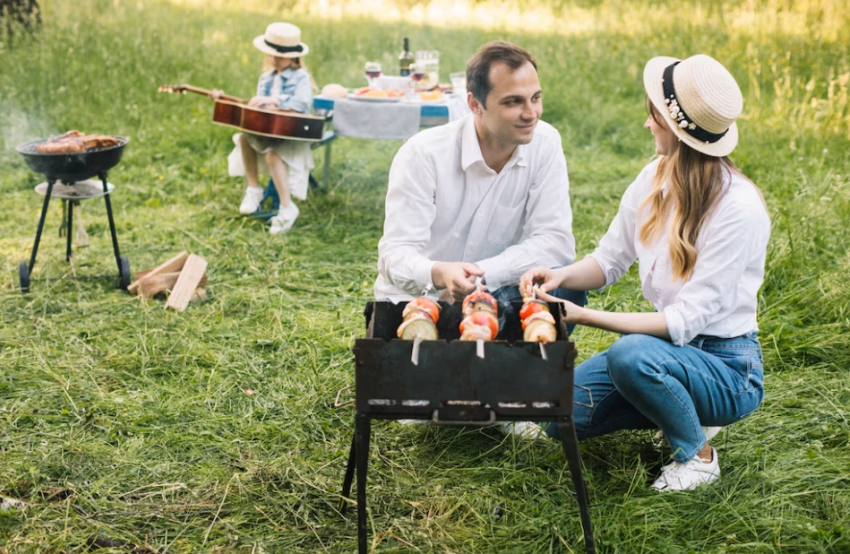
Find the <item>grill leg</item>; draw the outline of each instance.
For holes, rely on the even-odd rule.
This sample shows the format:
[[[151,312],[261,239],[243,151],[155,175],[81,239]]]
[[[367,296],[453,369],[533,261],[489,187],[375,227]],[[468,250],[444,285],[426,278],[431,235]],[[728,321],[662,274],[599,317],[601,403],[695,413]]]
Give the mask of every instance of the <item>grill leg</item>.
[[[366,497],[366,485],[371,424],[371,420],[367,414],[357,414],[355,438],[357,481],[358,538],[358,554],[367,554],[367,520]]]
[[[348,503],[344,500],[350,498],[350,493],[356,465],[356,432],[352,437],[352,442],[345,474],[342,492],[343,499],[340,502],[340,509],[341,515],[345,513]]]
[[[577,436],[572,418],[566,421],[558,423],[562,444],[568,463],[579,505],[582,525],[587,554],[595,554],[595,546],[592,531],[586,485],[582,476],[580,455]]]
[[[28,271],[29,275],[32,275],[42,231],[52,192],[53,186],[56,180],[48,180],[48,185],[43,204],[43,206],[38,225],[34,245],[29,264]]]
[[[65,230],[67,235],[66,248],[66,261],[70,261],[72,253],[71,244],[71,237],[72,233],[71,232],[73,220],[73,200],[69,200],[65,202],[67,209],[67,216],[66,218],[67,226]]]
[[[99,176],[102,181],[105,201],[114,251],[115,258],[119,273],[119,281],[123,283],[124,279],[123,270],[117,238],[117,235],[113,215],[107,181],[107,176],[105,172]]]

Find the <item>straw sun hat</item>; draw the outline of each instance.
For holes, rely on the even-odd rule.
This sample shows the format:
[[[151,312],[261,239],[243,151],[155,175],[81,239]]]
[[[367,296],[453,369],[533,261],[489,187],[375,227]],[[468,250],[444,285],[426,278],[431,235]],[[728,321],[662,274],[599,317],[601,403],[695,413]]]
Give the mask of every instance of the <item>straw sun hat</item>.
[[[743,105],[742,94],[733,76],[717,61],[706,55],[695,55],[684,60],[668,57],[657,57],[650,60],[644,70],[644,86],[650,100],[679,139],[695,150],[711,156],[720,157],[727,155],[733,151],[738,141],[738,133],[735,121],[742,111]]]
[[[277,57],[294,58],[303,56],[308,54],[309,50],[308,46],[301,41],[301,32],[298,26],[288,23],[271,23],[267,28],[264,35],[260,35],[253,40],[253,44],[256,48],[265,53]]]

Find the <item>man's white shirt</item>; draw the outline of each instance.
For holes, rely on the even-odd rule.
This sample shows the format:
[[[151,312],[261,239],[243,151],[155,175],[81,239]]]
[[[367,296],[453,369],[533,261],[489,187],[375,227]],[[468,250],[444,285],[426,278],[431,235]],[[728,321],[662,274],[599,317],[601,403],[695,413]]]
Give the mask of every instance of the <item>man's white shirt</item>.
[[[681,347],[699,334],[728,338],[735,337],[758,329],[756,316],[759,289],[763,281],[767,245],[771,227],[769,217],[756,187],[744,177],[736,173],[726,177],[723,184],[725,191],[700,231],[695,246],[698,252],[697,261],[688,282],[673,278],[666,230],[654,244],[644,245],[639,239],[640,230],[648,217],[649,209],[639,209],[650,194],[659,159],[644,168],[637,178],[627,189],[621,201],[618,212],[592,256],[599,264],[605,275],[607,286],[617,281],[637,259],[643,294],[659,312],[664,313],[671,341]],[[661,188],[666,192],[667,182]]]
[[[431,280],[431,269],[436,262],[475,262],[485,273],[485,279],[490,291],[505,285],[515,285],[523,273],[534,266],[559,267],[572,263],[575,257],[567,168],[558,131],[545,122],[538,122],[531,143],[517,146],[512,156],[498,174],[484,163],[472,115],[460,120],[419,133],[403,145],[394,158],[389,175],[384,234],[379,244],[378,275],[374,289],[376,299],[401,300],[420,295]]]

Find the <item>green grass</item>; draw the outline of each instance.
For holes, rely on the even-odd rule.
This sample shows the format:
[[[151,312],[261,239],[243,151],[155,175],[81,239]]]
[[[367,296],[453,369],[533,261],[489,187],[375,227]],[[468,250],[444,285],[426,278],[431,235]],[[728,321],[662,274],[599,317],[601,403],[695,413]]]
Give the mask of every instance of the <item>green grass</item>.
[[[79,552],[96,535],[143,545],[155,552],[355,552],[354,510],[343,519],[336,510],[353,425],[352,408],[332,409],[336,390],[353,382],[352,341],[364,333],[361,307],[371,296],[388,168],[399,141],[336,141],[329,190],[311,195],[292,234],[271,237],[262,223],[237,216],[242,184],[225,174],[231,132],[210,124],[211,104],[203,98],[156,95],[158,84],[186,82],[248,97],[261,65],[249,42],[286,9],[312,48],[308,65],[320,86],[330,82],[357,85],[367,58],[392,66],[402,38],[441,50],[443,72],[458,70],[482,42],[500,36],[528,47],[540,60],[547,120],[561,131],[569,165],[578,252],[590,251],[615,213],[621,193],[652,154],[652,141],[645,130],[641,70],[650,56],[709,53],[727,65],[743,86],[746,104],[735,161],[764,191],[774,223],[760,317],[768,393],[762,408],[715,439],[724,475],[718,485],[686,494],[658,495],[647,490],[649,476],[664,459],[650,448],[650,434],[626,432],[581,443],[599,552],[850,553],[850,391],[846,374],[850,363],[850,149],[850,28],[842,1],[754,1],[736,7],[690,2],[553,2],[549,25],[535,34],[515,21],[502,32],[482,25],[424,26],[366,16],[325,19],[305,16],[311,5],[249,2],[257,11],[237,10],[237,4],[114,0],[43,1],[44,26],[33,39],[0,47],[0,318],[0,493],[32,502],[27,512],[0,517],[0,552]],[[370,530],[375,552],[583,552],[579,519],[562,451],[553,442],[517,443],[493,430],[414,428],[379,421],[374,427],[369,485]],[[68,280],[57,201],[50,209],[31,294],[22,297],[17,288],[17,263],[29,257],[41,200],[31,189],[42,179],[26,168],[14,145],[70,128],[131,136],[123,162],[111,173],[120,246],[135,270],[153,266],[184,249],[209,259],[209,301],[178,314],[118,292],[114,280]],[[92,247],[73,253],[78,275],[116,274],[102,200],[83,205]],[[607,291],[592,296],[592,305],[616,310],[646,310],[634,273]],[[612,342],[613,335],[581,328],[575,335],[582,360]],[[528,0],[518,4],[530,10],[547,6]]]

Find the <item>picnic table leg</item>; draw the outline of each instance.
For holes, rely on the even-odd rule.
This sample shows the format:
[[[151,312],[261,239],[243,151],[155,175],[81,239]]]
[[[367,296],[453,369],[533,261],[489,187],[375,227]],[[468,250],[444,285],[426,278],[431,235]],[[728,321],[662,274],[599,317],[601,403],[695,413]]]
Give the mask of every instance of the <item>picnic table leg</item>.
[[[357,414],[355,437],[356,452],[357,488],[358,532],[358,554],[367,554],[367,520],[366,497],[366,486],[371,424],[371,418],[365,414]]]
[[[580,513],[587,554],[595,554],[595,548],[589,511],[589,506],[586,486],[582,476],[580,453],[574,424],[571,418],[567,421],[558,423],[562,444],[568,463],[580,509]]]
[[[326,192],[328,186],[329,174],[331,155],[331,151],[332,143],[326,143],[325,151],[322,186]]]
[[[352,440],[342,491],[342,496],[340,508],[340,513],[344,515],[348,504],[345,499],[350,499],[350,493],[356,465],[356,433],[352,435]]]

